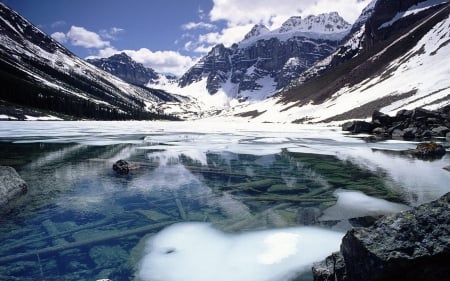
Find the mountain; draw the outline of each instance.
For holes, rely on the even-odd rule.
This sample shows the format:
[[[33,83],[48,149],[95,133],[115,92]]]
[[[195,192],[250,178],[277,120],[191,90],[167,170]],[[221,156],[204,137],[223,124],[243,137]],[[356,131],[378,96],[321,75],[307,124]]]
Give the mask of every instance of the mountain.
[[[190,111],[184,106],[188,99],[177,96],[173,96],[161,90],[154,90],[136,85],[132,85],[96,67],[77,57],[35,26],[5,5],[0,2],[0,82],[2,86],[0,93],[0,109],[7,110],[9,115],[22,119],[27,118],[22,111],[40,115],[58,115],[67,118],[116,119],[175,119],[169,113]],[[171,103],[172,109],[167,113],[161,105]]]
[[[242,104],[221,114],[225,116],[239,116],[267,122],[287,122],[308,123],[337,121],[355,118],[369,118],[375,109],[392,115],[402,109],[412,109],[418,107],[434,109],[450,104],[450,80],[448,79],[450,71],[450,1],[436,0],[419,1],[415,0],[400,1],[378,0],[371,3],[363,12],[361,16],[355,23],[341,45],[330,55],[305,71],[288,86],[283,89],[278,95],[255,104]]]
[[[120,53],[107,58],[93,58],[87,59],[87,63],[88,62],[103,70],[108,72],[116,76],[129,83],[142,86],[146,86],[151,80],[156,80],[160,77],[153,69],[145,67],[144,65],[135,61],[125,53]]]
[[[278,29],[271,31],[263,25],[255,25],[242,41],[228,48],[221,44],[216,46],[195,65],[182,76],[179,83],[179,87],[186,87],[196,83],[206,83],[206,88],[209,94],[213,95],[219,92],[225,92],[228,97],[255,100],[260,100],[272,95],[290,83],[292,79],[296,77],[305,70],[332,53],[339,44],[340,40],[350,31],[350,25],[336,13],[329,13],[316,16],[309,16],[305,18],[297,17],[290,18]]]

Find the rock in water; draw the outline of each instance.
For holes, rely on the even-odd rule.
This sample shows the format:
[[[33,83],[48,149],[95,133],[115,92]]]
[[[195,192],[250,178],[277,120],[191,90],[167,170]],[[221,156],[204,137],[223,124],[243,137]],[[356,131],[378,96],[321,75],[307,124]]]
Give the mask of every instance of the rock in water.
[[[130,171],[130,165],[127,161],[123,160],[117,160],[113,165],[113,169],[116,173],[124,175],[124,174],[128,174]]]
[[[450,258],[450,192],[439,199],[430,203],[422,205],[411,210],[384,217],[376,222],[373,226],[366,228],[356,228],[349,231],[343,238],[340,253],[343,257],[344,265],[340,263],[336,255],[329,257],[323,262],[313,265],[314,280],[379,281],[395,281],[399,280],[418,281],[424,281],[428,280],[439,281],[447,280],[450,275],[450,267],[448,262]]]
[[[6,166],[0,166],[0,207],[9,202],[15,198],[27,192],[27,186],[25,182],[19,175],[14,168]]]
[[[431,142],[429,143],[419,143],[416,148],[416,149],[412,151],[414,155],[425,158],[432,157],[439,157],[445,155],[446,151],[444,147],[442,145],[434,143],[435,142]]]

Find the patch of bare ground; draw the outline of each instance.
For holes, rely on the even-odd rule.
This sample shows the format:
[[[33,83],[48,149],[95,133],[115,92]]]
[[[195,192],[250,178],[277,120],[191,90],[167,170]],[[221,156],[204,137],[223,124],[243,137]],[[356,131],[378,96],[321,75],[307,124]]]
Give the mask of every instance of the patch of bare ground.
[[[450,5],[446,5],[446,8],[439,7],[435,9],[430,9],[425,16],[415,22],[390,33],[388,37],[384,39],[374,43],[371,47],[364,50],[357,56],[325,72],[320,76],[313,78],[298,86],[289,89],[281,93],[280,104],[291,104],[283,110],[285,110],[307,104],[311,102],[314,104],[320,104],[331,97],[335,93],[344,87],[350,87],[358,84],[368,78],[376,77],[383,74],[388,77],[391,71],[386,68],[391,62],[400,57],[413,48],[433,26],[446,18],[450,11]],[[424,50],[420,50],[410,55],[417,55]],[[434,14],[438,9],[442,9],[439,13]]]
[[[321,122],[325,122],[340,121],[351,119],[362,119],[370,117],[374,111],[378,110],[383,107],[387,106],[397,101],[408,98],[414,95],[418,90],[412,90],[412,91],[397,95],[390,95],[365,104],[360,107],[351,110],[346,112],[321,121]]]
[[[261,115],[267,111],[261,111],[261,112],[257,110],[252,110],[254,111],[251,111],[240,113],[235,114],[234,116],[241,117],[248,117],[255,118]]]

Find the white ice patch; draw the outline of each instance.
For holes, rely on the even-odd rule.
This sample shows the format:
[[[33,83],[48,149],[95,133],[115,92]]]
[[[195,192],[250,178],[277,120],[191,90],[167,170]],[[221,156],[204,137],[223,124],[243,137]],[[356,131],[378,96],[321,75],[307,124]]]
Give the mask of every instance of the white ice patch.
[[[339,220],[367,216],[371,216],[384,215],[398,212],[409,209],[409,207],[405,205],[391,202],[366,195],[359,191],[350,191],[340,190],[335,192],[335,194],[338,199],[335,205],[325,210],[323,215],[320,218],[320,220]]]
[[[313,262],[323,259],[332,252],[338,250],[343,234],[338,232],[309,227],[290,228],[251,232],[239,234],[225,234],[204,223],[182,223],[170,226],[156,235],[148,241],[145,255],[141,262],[138,272],[138,278],[143,281],[177,281],[181,280],[188,281],[214,280],[219,281],[266,281],[287,280],[296,274],[308,269]]]
[[[443,4],[448,2],[448,0],[430,0],[422,2],[412,6],[406,11],[398,13],[389,21],[381,25],[378,29],[380,29],[388,27],[395,23],[397,21],[410,15],[413,15],[423,11],[437,5]]]

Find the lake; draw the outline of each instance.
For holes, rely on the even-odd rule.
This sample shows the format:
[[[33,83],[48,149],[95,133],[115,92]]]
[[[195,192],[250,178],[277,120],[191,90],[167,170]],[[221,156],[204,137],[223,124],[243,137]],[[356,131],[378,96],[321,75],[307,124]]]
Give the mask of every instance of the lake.
[[[100,279],[156,281],[195,280],[273,281],[290,280],[312,280],[310,269],[312,263],[339,249],[340,239],[350,227],[364,224],[370,217],[399,211],[436,199],[450,190],[450,173],[441,168],[450,165],[450,154],[433,161],[415,159],[398,151],[414,148],[417,143],[393,140],[375,142],[366,140],[361,136],[346,135],[339,128],[301,125],[240,123],[212,121],[181,122],[0,122],[0,165],[13,166],[28,184],[28,193],[11,204],[0,215],[0,280],[96,280]],[[113,162],[123,158],[136,166],[128,175],[118,175],[112,169]]]

